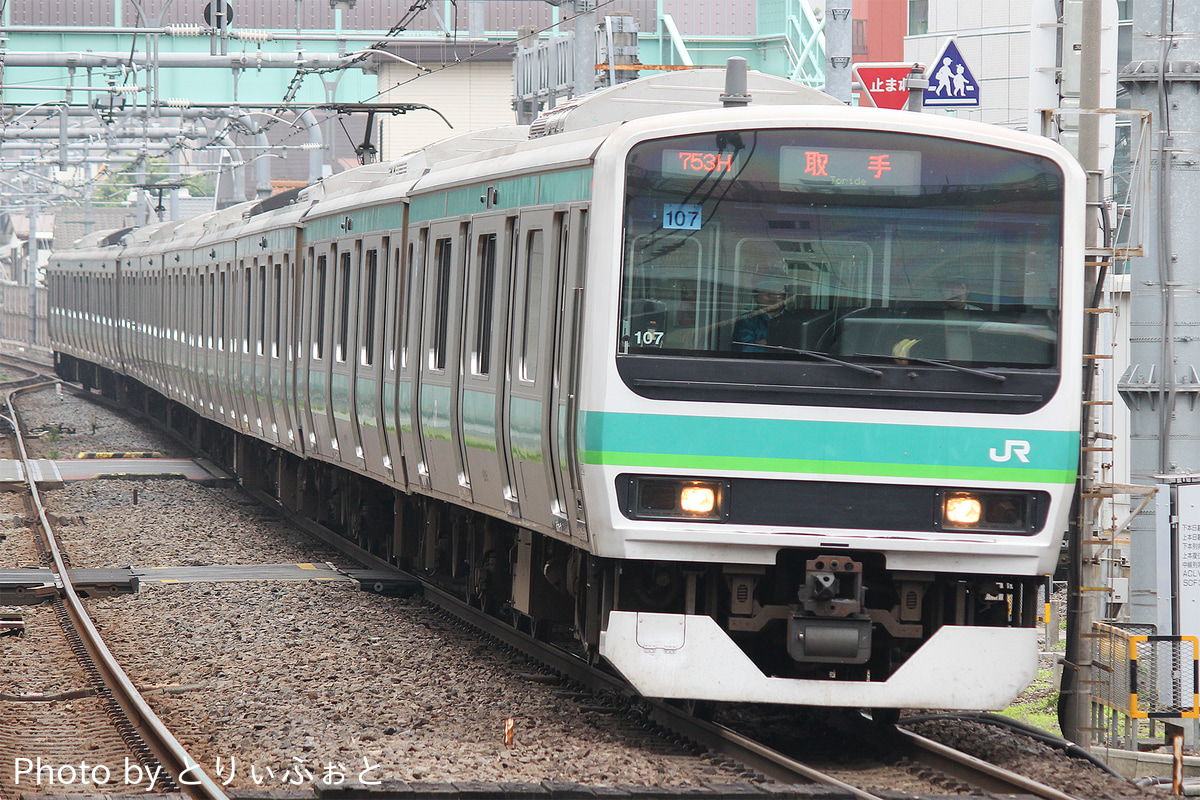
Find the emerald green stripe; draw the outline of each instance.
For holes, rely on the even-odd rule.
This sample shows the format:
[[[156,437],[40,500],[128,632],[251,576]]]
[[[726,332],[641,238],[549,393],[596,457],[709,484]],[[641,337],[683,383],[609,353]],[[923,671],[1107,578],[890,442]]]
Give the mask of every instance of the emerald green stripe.
[[[597,412],[583,412],[579,418],[582,445],[580,456],[586,463],[642,467],[846,475],[1052,483],[1073,483],[1080,450],[1076,431],[1055,431],[776,419],[757,419]]]
[[[542,175],[539,200],[542,204],[562,202],[575,202],[589,199],[591,195],[592,171],[591,167],[577,170],[563,171]]]
[[[510,210],[534,205],[584,201],[591,197],[592,169],[588,167],[503,180],[493,183],[479,183],[444,191],[415,196],[411,200],[409,224],[445,217],[479,213],[488,210]],[[494,201],[490,209],[479,201],[481,197],[485,197],[489,188],[495,190]]]
[[[587,464],[648,468],[796,473],[884,477],[897,477],[947,480],[1012,481],[1018,478],[1023,482],[1044,483],[1074,483],[1076,475],[1073,471],[1024,469],[1017,472],[1011,468],[969,468],[941,465],[908,465],[898,464],[718,456],[707,457],[657,454],[583,451],[580,455]]]

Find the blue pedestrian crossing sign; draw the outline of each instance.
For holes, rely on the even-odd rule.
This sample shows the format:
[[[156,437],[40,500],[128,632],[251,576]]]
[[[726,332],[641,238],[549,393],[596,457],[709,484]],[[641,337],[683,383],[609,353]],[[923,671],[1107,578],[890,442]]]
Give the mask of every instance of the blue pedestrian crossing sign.
[[[929,86],[924,93],[923,106],[928,107],[952,108],[961,107],[979,107],[979,85],[962,56],[953,39],[949,39],[931,66],[928,74]]]

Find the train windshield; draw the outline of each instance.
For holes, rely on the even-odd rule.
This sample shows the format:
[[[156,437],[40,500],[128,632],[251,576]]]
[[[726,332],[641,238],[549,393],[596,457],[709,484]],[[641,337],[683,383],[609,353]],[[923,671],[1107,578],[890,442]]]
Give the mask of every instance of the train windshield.
[[[749,361],[839,360],[856,364],[939,363],[970,368],[1053,369],[1058,364],[1058,307],[1064,178],[1060,169],[1046,158],[974,143],[901,133],[816,129],[730,131],[650,141],[636,146],[627,157],[619,354]]]

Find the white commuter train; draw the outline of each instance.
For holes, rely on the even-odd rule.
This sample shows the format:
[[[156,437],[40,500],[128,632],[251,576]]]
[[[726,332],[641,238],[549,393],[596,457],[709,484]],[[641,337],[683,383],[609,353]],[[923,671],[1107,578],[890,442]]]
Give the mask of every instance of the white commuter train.
[[[392,563],[435,576],[468,598],[542,635],[572,634],[589,656],[603,656],[645,696],[854,707],[999,708],[1035,675],[1037,589],[1056,566],[1079,458],[1084,175],[1072,157],[1049,140],[990,126],[919,114],[850,108],[784,80],[751,74],[748,106],[722,106],[723,71],[699,70],[646,78],[592,94],[546,114],[532,125],[464,134],[387,163],[349,171],[297,192],[183,221],[93,235],[55,254],[47,274],[58,371],[165,419],[258,488]]]

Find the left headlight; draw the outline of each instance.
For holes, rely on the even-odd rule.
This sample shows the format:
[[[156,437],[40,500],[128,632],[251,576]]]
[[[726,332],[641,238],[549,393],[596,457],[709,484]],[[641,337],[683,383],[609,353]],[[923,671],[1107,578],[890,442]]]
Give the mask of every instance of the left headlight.
[[[635,519],[665,519],[719,521],[725,519],[729,485],[723,481],[627,476],[626,514]]]

